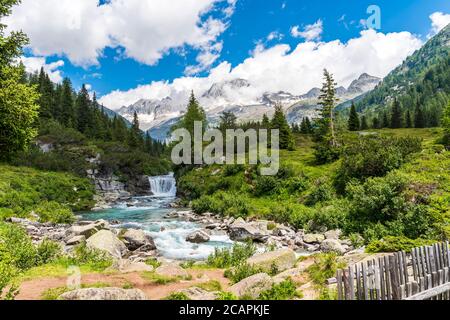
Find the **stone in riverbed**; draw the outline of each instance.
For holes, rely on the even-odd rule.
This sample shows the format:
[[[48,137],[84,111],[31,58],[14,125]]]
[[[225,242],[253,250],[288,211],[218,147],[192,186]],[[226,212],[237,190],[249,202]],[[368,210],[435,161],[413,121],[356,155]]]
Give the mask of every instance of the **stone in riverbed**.
[[[88,288],[86,289],[81,289],[68,292],[61,295],[58,299],[61,300],[81,301],[85,300],[92,301],[98,301],[103,300],[107,301],[140,300],[146,300],[148,299],[144,293],[140,290],[136,289],[132,289],[128,290],[117,288]]]
[[[71,246],[80,244],[85,242],[86,241],[86,237],[84,235],[80,235],[70,238],[66,243],[66,245]]]
[[[93,224],[91,224],[87,225],[73,226],[68,229],[66,233],[69,237],[78,236],[85,236],[87,239],[95,234],[100,230],[97,226]]]
[[[336,230],[332,230],[325,232],[324,236],[325,236],[326,239],[340,240],[339,239],[342,234],[342,231],[338,229]]]
[[[245,241],[250,240],[263,242],[268,240],[270,235],[269,231],[267,229],[267,224],[262,223],[260,222],[256,222],[246,223],[243,219],[239,218],[229,227],[229,233],[231,240],[238,241]]]
[[[146,246],[146,247],[148,251],[157,249],[156,248],[156,246],[152,238],[148,235],[142,230],[134,229],[127,229],[124,234],[123,232],[122,238],[125,244],[130,251],[134,251],[144,246]]]
[[[210,240],[210,236],[209,235],[206,231],[202,230],[200,230],[192,233],[187,236],[186,241],[197,244],[200,243],[204,243],[209,241]]]
[[[307,234],[303,236],[303,241],[308,244],[319,244],[323,241],[325,240],[325,236],[321,234]]]
[[[274,268],[280,272],[284,271],[288,269],[293,268],[296,262],[296,256],[294,251],[290,249],[275,250],[277,251],[268,252],[256,255],[247,259],[247,263],[250,265],[261,268],[264,272],[270,272]]]
[[[188,272],[179,266],[179,265],[171,263],[165,263],[156,269],[155,272],[160,275],[170,277],[178,277],[185,278],[189,276]]]
[[[112,257],[121,259],[120,258],[127,253],[127,249],[124,243],[118,239],[118,237],[108,230],[102,230],[95,234],[86,241],[88,247],[108,252]]]
[[[229,289],[230,292],[239,298],[248,297],[253,299],[257,299],[262,292],[268,290],[272,287],[273,283],[272,278],[268,274],[264,273],[260,273],[244,279],[231,287]]]
[[[327,239],[323,241],[320,246],[320,249],[325,252],[335,252],[339,254],[343,254],[347,251],[343,245],[338,241],[340,240],[331,239]]]

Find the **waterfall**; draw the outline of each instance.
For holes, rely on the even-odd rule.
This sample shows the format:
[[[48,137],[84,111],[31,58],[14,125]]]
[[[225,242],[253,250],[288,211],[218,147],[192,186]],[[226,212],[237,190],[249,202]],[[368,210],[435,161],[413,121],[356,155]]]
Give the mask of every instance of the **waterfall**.
[[[171,174],[164,176],[157,176],[149,177],[150,187],[151,185],[151,191],[155,197],[176,197],[177,190],[176,187],[176,181],[172,172]]]

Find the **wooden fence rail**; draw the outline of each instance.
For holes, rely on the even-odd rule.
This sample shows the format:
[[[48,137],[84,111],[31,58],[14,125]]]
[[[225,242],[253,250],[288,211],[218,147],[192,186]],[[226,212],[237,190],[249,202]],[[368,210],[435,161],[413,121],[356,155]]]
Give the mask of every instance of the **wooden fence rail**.
[[[414,248],[410,254],[399,252],[351,266],[343,270],[338,270],[336,277],[338,300],[416,300],[421,299],[450,300],[450,257],[449,242],[424,247]]]

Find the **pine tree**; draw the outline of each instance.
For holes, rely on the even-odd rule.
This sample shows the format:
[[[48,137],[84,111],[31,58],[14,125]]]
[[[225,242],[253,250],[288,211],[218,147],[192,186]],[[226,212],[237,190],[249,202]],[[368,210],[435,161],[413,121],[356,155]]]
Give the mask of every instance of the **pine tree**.
[[[189,102],[186,113],[179,123],[172,128],[173,129],[183,128],[188,130],[192,137],[194,137],[194,128],[195,122],[202,122],[202,133],[204,133],[207,127],[207,121],[205,112],[198,102],[195,96],[193,91],[190,97]]]
[[[384,112],[383,115],[381,125],[382,123],[381,128],[388,128],[390,125],[390,123],[387,112]]]
[[[133,148],[138,148],[143,145],[144,141],[143,140],[142,133],[140,129],[139,119],[138,116],[137,112],[134,112],[133,120],[132,124],[131,129],[129,132],[129,136],[128,141],[129,146]]]
[[[336,97],[336,84],[332,76],[325,68],[324,73],[324,82],[319,99],[319,105],[321,105],[321,119],[319,124],[320,128],[318,131],[320,141],[325,141],[330,144],[331,147],[336,147],[338,146],[335,129],[334,109],[338,100]]]
[[[410,110],[407,110],[406,115],[406,128],[412,128],[413,126],[413,124]]]
[[[312,126],[310,121],[308,117],[304,118],[303,119],[300,128],[300,133],[305,134],[311,134],[312,132]]]
[[[444,137],[443,141],[446,146],[449,147],[450,147],[450,102],[449,102],[443,113],[443,117],[441,122],[444,130]]]
[[[76,103],[77,113],[77,130],[91,137],[94,129],[93,118],[93,113],[91,107],[91,101],[87,90],[85,85],[83,84],[81,89],[78,95]]]
[[[63,81],[62,86],[61,109],[61,121],[66,127],[70,127],[75,128],[76,126],[76,118],[74,106],[74,98],[72,85],[70,79],[66,78]]]
[[[378,117],[374,117],[372,123],[373,130],[374,129],[379,129],[380,127],[380,119],[379,121]]]
[[[290,150],[294,150],[295,146],[294,138],[291,129],[287,120],[284,113],[282,105],[275,105],[275,113],[271,123],[271,129],[279,129],[280,139],[280,149]]]
[[[268,114],[264,114],[263,117],[262,121],[261,126],[263,129],[270,129],[270,121],[268,116],[266,115]]]
[[[360,129],[360,121],[359,116],[356,110],[355,104],[353,103],[352,102],[350,113],[348,124],[348,127],[349,131],[359,131]]]
[[[220,121],[219,128],[222,132],[226,133],[224,132],[228,129],[236,129],[237,127],[237,119],[236,115],[232,112],[223,112],[221,116],[220,117]]]
[[[422,108],[418,102],[417,104],[415,114],[415,120],[414,122],[415,128],[425,128],[426,126],[425,120],[425,116]]]
[[[402,128],[403,126],[403,121],[402,117],[403,113],[402,112],[402,108],[400,102],[396,99],[395,99],[393,104],[391,116],[391,121],[390,128],[395,129]]]
[[[369,129],[368,123],[367,121],[367,117],[364,115],[361,120],[361,130],[365,130]]]

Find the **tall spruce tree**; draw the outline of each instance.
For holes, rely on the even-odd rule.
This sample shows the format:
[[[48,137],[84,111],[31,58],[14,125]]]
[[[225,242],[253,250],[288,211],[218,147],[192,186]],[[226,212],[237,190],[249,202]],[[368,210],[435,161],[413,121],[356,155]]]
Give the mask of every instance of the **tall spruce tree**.
[[[426,126],[425,116],[422,108],[420,104],[417,102],[415,113],[415,119],[414,124],[415,128],[425,128]]]
[[[282,105],[275,105],[275,113],[273,118],[271,124],[272,129],[278,129],[280,134],[280,149],[294,150],[295,146],[295,141],[291,129],[284,113]]]
[[[334,111],[336,104],[339,101],[336,97],[336,86],[337,84],[334,80],[333,76],[325,69],[324,72],[324,81],[323,86],[321,90],[321,94],[319,98],[319,104],[321,107],[321,119],[319,123],[319,131],[318,129],[319,140],[327,142],[332,147],[337,147],[338,144],[335,129],[335,124]]]
[[[361,130],[365,130],[369,129],[369,126],[367,121],[367,117],[364,115],[361,120]]]
[[[392,107],[391,120],[390,128],[395,129],[402,128],[403,126],[403,116],[402,107],[400,103],[397,99],[395,99]]]
[[[81,89],[78,95],[76,103],[77,115],[77,130],[91,137],[92,133],[95,128],[93,122],[94,122],[92,109],[91,102],[88,91],[85,85],[83,84]]]
[[[359,131],[361,126],[359,116],[356,110],[356,107],[354,103],[352,102],[350,113],[349,117],[348,126],[349,131]]]
[[[129,146],[133,148],[137,148],[143,145],[143,137],[140,128],[139,120],[137,112],[134,112],[132,125],[129,134],[128,142]]]
[[[268,116],[266,115],[268,114],[264,114],[263,117],[262,121],[261,126],[263,129],[270,129],[270,120]]]
[[[412,119],[411,112],[410,110],[407,110],[406,114],[406,118],[405,122],[406,128],[411,128],[413,127],[413,123]]]
[[[443,113],[443,117],[441,122],[444,130],[444,143],[449,149],[450,147],[450,100],[449,102]]]

